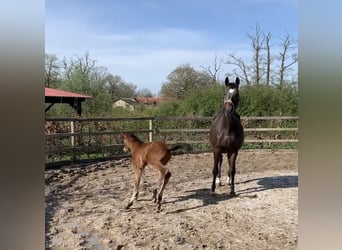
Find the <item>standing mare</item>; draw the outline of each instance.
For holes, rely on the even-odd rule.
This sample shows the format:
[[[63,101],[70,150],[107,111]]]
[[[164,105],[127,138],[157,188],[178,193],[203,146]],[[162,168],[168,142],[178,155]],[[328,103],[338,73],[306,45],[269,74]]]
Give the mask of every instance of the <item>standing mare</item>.
[[[142,142],[138,137],[131,133],[123,133],[124,141],[124,147],[123,149],[126,153],[129,149],[131,151],[132,161],[135,177],[134,187],[134,191],[131,198],[129,202],[126,206],[127,209],[132,206],[134,201],[138,199],[139,187],[143,171],[146,166],[149,165],[159,171],[159,192],[156,187],[153,192],[153,197],[154,203],[157,203],[158,212],[160,210],[163,192],[166,184],[168,183],[171,173],[167,167],[165,166],[171,158],[171,151],[180,147],[178,146],[174,147],[170,150],[165,143],[160,141],[150,142]]]
[[[229,82],[229,78],[227,76],[225,82],[226,88],[224,94],[223,109],[214,116],[210,129],[209,138],[210,143],[213,149],[214,160],[214,164],[212,172],[213,174],[213,179],[211,188],[211,192],[215,192],[216,184],[216,177],[221,185],[220,178],[221,176],[222,154],[227,152],[227,156],[229,165],[228,175],[230,187],[231,188],[230,195],[235,195],[234,183],[235,171],[235,165],[238,152],[242,145],[244,140],[244,133],[239,114],[236,111],[239,101],[239,85],[240,81],[238,77],[236,78],[235,83]]]

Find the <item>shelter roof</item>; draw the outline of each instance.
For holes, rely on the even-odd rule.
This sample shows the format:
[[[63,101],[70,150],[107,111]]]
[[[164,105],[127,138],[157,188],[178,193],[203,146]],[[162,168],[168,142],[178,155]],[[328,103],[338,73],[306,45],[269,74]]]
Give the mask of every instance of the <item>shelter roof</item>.
[[[82,111],[82,102],[86,99],[93,98],[93,97],[76,93],[61,90],[57,89],[49,88],[45,87],[45,103],[50,103],[50,105],[45,108],[45,112],[46,112],[56,103],[65,103],[70,105],[77,113],[77,114],[81,115]]]
[[[90,96],[84,95],[76,93],[65,91],[57,89],[49,88],[45,87],[45,97],[65,97],[82,98],[93,98]]]

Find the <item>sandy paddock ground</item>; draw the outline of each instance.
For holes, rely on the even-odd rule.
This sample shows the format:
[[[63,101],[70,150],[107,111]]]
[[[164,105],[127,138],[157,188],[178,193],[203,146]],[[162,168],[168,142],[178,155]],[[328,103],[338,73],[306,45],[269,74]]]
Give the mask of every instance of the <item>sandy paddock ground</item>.
[[[140,188],[139,199],[130,209],[123,209],[131,195],[133,187],[133,172],[130,159],[124,159],[98,163],[85,166],[69,166],[45,171],[46,249],[220,249],[246,250],[251,249],[298,249],[298,154],[297,150],[241,150],[237,160],[236,187],[237,197],[229,197],[229,187],[225,184],[217,187],[215,196],[210,191],[212,176],[213,157],[211,153],[174,155],[168,166],[173,175],[165,190],[161,212],[157,212],[156,206],[151,200],[151,190],[155,187],[158,174],[150,166],[145,169]],[[227,159],[224,158],[222,175],[227,176]]]

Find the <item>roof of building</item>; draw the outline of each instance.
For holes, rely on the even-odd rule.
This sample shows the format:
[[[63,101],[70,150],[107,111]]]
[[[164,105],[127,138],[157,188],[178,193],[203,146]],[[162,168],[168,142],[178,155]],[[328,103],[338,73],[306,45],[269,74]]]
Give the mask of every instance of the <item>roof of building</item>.
[[[76,93],[65,91],[57,89],[49,88],[45,87],[45,97],[64,97],[81,98],[93,98],[93,97]]]
[[[128,104],[133,105],[137,104],[136,100],[135,100],[132,98],[121,98],[117,100],[116,99],[115,103],[119,101],[123,101],[127,103]]]
[[[56,103],[65,103],[71,105],[73,109],[77,112],[77,114],[81,115],[82,111],[82,102],[86,100],[86,99],[93,98],[93,97],[76,93],[61,90],[57,89],[49,88],[45,87],[45,103],[50,103],[50,105],[45,108],[45,113]]]
[[[166,100],[163,98],[151,97],[153,98],[142,97],[144,98],[133,98],[139,103],[143,103],[141,104],[148,103],[153,103],[158,104]]]

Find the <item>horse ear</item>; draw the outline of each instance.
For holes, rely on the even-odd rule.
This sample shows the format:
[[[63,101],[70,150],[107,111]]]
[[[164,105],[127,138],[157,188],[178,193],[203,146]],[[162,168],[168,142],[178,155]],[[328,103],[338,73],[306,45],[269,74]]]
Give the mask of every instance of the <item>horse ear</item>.
[[[228,86],[229,84],[229,78],[227,76],[225,80],[225,85]]]
[[[235,82],[238,87],[240,83],[240,81],[239,76],[238,78],[237,76]]]

